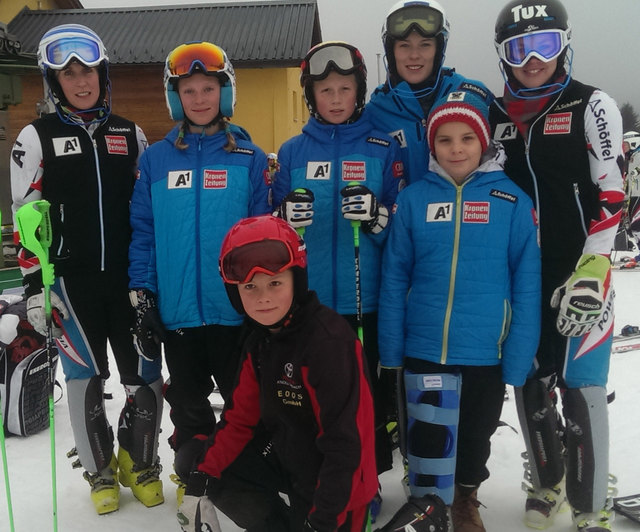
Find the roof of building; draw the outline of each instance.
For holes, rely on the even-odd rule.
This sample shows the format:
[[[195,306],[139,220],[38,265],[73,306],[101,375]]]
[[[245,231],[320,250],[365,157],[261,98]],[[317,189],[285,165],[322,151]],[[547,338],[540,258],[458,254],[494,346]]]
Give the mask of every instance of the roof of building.
[[[36,53],[39,40],[47,30],[60,24],[75,23],[90,27],[101,37],[108,51],[110,64],[150,64],[163,63],[169,51],[185,42],[204,40],[212,42],[223,48],[235,66],[298,66],[310,48],[322,40],[316,0],[261,1],[124,8],[34,10],[24,7],[8,25],[9,31],[19,37],[24,53]]]

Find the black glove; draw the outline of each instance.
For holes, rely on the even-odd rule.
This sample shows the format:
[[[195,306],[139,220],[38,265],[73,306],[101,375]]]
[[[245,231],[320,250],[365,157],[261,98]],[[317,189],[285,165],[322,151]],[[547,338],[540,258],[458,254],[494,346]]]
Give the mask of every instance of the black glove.
[[[313,209],[314,195],[311,190],[303,188],[299,188],[290,192],[285,196],[276,210],[273,215],[285,220],[295,229],[311,225],[314,213]]]
[[[357,220],[361,222],[363,231],[367,233],[378,234],[387,226],[389,215],[387,208],[378,202],[373,192],[364,185],[355,184],[344,187],[340,192],[343,197],[342,204],[342,213],[344,218],[350,220]]]
[[[208,495],[217,480],[203,472],[195,471],[190,474],[187,484],[184,497],[182,502],[178,509],[177,518],[179,524],[183,532],[199,532],[203,531],[212,532],[220,532],[221,530],[214,505]]]
[[[130,300],[134,308],[136,314],[134,328],[132,329],[134,345],[139,355],[149,361],[155,361],[161,354],[161,344],[166,338],[166,331],[161,319],[157,306],[156,297],[150,290],[144,289],[134,289],[130,291]]]

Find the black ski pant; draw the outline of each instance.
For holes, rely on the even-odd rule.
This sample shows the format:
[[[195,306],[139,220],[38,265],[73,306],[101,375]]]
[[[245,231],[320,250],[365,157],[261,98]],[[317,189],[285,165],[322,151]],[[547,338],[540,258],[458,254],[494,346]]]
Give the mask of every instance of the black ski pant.
[[[174,451],[197,434],[211,435],[217,422],[209,397],[214,389],[213,377],[224,400],[230,395],[238,368],[241,350],[241,336],[243,328],[239,326],[207,325],[201,327],[177,329],[168,331],[164,349],[169,376],[165,390],[165,398],[170,406],[170,417],[174,426],[174,432],[168,440]]]

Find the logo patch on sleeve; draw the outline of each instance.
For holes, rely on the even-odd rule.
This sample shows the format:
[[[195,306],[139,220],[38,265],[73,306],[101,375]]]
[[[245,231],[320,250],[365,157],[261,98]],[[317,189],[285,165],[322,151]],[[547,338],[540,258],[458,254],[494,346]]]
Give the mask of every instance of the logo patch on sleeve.
[[[362,181],[366,180],[366,163],[363,161],[342,161],[342,181]]]
[[[426,222],[448,222],[452,221],[453,211],[453,203],[449,202],[445,203],[431,203],[427,205]]]
[[[82,149],[80,145],[78,137],[61,137],[52,139],[54,152],[57,157],[64,156],[80,154],[82,153]]]
[[[191,188],[192,186],[192,170],[177,170],[168,172],[167,179],[167,183],[168,189]]]
[[[306,180],[329,180],[331,176],[331,162],[313,161],[308,161],[306,171]]]
[[[491,196],[501,199],[503,199],[510,202],[515,203],[517,202],[517,197],[514,195],[509,193],[494,189],[492,189],[490,193]]]
[[[116,155],[128,155],[128,147],[127,142],[125,136],[111,135],[105,135],[105,139],[108,153]]]
[[[398,129],[400,130],[393,131],[388,134],[395,139],[397,141],[401,148],[407,148],[407,144],[406,137],[405,133],[403,129]]]
[[[464,202],[463,207],[463,217],[462,219],[463,223],[489,223],[490,202]]]
[[[396,178],[402,178],[404,175],[404,169],[403,162],[401,161],[394,161],[392,168],[393,177]]]
[[[227,170],[217,170],[205,169],[203,177],[203,189],[223,189],[227,188]]]
[[[543,133],[544,135],[567,134],[571,132],[572,112],[566,112],[564,113],[548,114],[545,119]]]

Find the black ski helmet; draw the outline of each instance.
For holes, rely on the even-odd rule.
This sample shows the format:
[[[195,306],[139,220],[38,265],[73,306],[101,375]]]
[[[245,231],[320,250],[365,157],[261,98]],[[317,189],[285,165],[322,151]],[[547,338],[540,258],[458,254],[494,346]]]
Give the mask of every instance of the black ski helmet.
[[[557,33],[560,44],[558,53],[551,56],[543,57],[534,51],[530,53],[544,61],[549,61],[557,58],[557,67],[551,79],[557,79],[566,72],[565,65],[568,50],[570,50],[571,28],[566,10],[559,0],[512,0],[502,8],[496,20],[494,38],[494,44],[501,62],[503,74],[508,85],[517,83],[513,75],[513,66],[506,58],[508,54],[507,50],[509,41],[515,38],[530,36],[547,31]],[[569,71],[565,83],[557,84],[560,91],[567,84],[570,78],[570,56],[569,58]],[[528,60],[529,56],[527,53],[522,65]]]
[[[325,41],[316,45],[309,50],[301,64],[300,82],[310,114],[318,120],[323,120],[318,113],[313,92],[313,81],[325,79],[332,70],[343,75],[354,74],[357,83],[356,108],[350,121],[357,119],[360,115],[365,105],[367,86],[367,71],[363,56],[357,48],[343,41]]]

